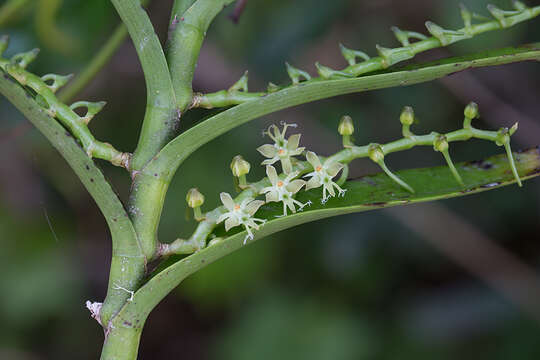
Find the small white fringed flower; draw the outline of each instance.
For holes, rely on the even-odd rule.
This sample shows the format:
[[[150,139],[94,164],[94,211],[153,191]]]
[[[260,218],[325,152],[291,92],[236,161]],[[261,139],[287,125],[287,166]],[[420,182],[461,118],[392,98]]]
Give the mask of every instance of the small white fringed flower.
[[[225,220],[225,230],[228,231],[232,228],[241,225],[243,225],[248,234],[246,236],[244,240],[244,246],[248,238],[252,241],[253,235],[251,229],[259,230],[259,224],[263,224],[267,221],[265,220],[252,217],[265,202],[261,200],[245,199],[240,204],[236,204],[229,193],[222,192],[220,195],[221,201],[228,211],[219,217],[217,223],[220,223]]]
[[[293,197],[306,183],[306,181],[300,179],[292,180],[299,175],[299,172],[294,172],[289,174],[282,180],[278,177],[276,169],[271,165],[267,165],[266,170],[267,175],[272,185],[272,186],[263,188],[260,194],[266,194],[266,202],[283,202],[283,216],[287,216],[287,207],[294,213],[296,213],[296,205],[299,206],[299,212],[307,205],[311,205],[311,201],[303,204],[299,201],[294,199]]]
[[[323,186],[323,196],[321,203],[325,204],[329,197],[334,197],[335,195],[334,187],[338,191],[338,195],[344,196],[346,190],[343,189],[336,183],[332,179],[343,169],[344,165],[338,162],[329,162],[327,161],[322,165],[318,157],[314,152],[308,151],[306,155],[306,158],[313,167],[314,171],[304,176],[312,178],[306,183],[306,190]],[[329,194],[327,197],[327,191]]]
[[[286,139],[285,138],[285,134],[288,127],[296,127],[296,125],[283,123],[283,128],[281,132],[276,125],[272,125],[263,133],[270,137],[274,142],[274,144],[267,144],[260,146],[257,150],[268,159],[263,161],[261,165],[271,165],[280,160],[284,173],[288,174],[292,172],[292,166],[291,157],[299,155],[304,151],[305,147],[299,147],[299,143],[301,134],[295,134]]]

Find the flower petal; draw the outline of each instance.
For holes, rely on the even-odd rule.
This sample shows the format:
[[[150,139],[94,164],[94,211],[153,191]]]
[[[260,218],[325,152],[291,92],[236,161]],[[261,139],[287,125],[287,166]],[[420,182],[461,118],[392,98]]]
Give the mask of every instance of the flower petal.
[[[298,179],[290,182],[286,187],[287,191],[291,192],[292,194],[296,194],[306,183],[304,180]]]
[[[277,148],[270,144],[265,144],[257,148],[257,151],[267,158],[272,158],[277,155]]]
[[[265,202],[261,200],[254,200],[247,204],[244,210],[245,212],[251,216],[253,216],[257,211]]]
[[[325,183],[324,188],[329,192],[332,197],[336,196],[335,195],[334,187],[333,186],[332,187],[333,183],[328,184],[330,185],[326,184]]]
[[[278,191],[273,190],[271,191],[266,193],[266,202],[278,202],[279,200],[279,196],[277,192]]]
[[[240,224],[237,218],[230,218],[225,221],[225,230],[228,231],[232,228],[237,226]]]
[[[267,165],[266,168],[266,173],[271,183],[274,187],[279,180],[276,169],[272,166],[271,165]]]
[[[291,136],[290,136],[287,141],[287,150],[292,151],[297,149],[299,145],[301,134],[295,134]]]
[[[233,211],[234,209],[235,204],[232,198],[229,193],[223,192],[221,194],[220,192],[220,197],[223,204],[229,211]]]
[[[265,165],[269,165],[273,164],[279,160],[279,157],[276,156],[276,157],[269,159],[265,160],[260,164]]]
[[[340,170],[343,169],[344,165],[342,163],[338,162],[332,162],[328,164],[325,164],[326,170],[326,171],[331,178],[335,177]]]
[[[309,150],[306,154],[306,158],[308,162],[312,165],[314,169],[322,165],[318,157],[314,152],[310,151]]]
[[[313,177],[307,182],[305,190],[309,190],[313,188],[317,188],[321,186],[321,184],[319,180],[315,177]]]
[[[230,217],[230,213],[226,213],[224,214],[223,214],[218,218],[217,223],[220,223],[225,220],[229,218]]]

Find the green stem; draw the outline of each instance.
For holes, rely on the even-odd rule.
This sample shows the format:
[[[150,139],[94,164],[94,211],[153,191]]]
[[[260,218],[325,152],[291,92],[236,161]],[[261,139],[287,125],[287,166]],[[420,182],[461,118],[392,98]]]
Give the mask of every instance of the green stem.
[[[72,108],[61,102],[47,83],[41,78],[27,71],[19,65],[13,64],[0,57],[0,68],[19,82],[22,86],[27,86],[36,92],[46,103],[49,115],[56,118],[62,122],[81,143],[88,156],[109,161],[114,165],[128,168],[130,159],[130,154],[118,151],[110,144],[96,140],[90,131],[84,119],[74,112]]]
[[[175,12],[185,9],[187,5],[190,1],[182,0],[176,0],[173,9],[174,13],[171,16],[171,22],[169,36],[170,40],[167,55],[169,66],[177,101],[177,105],[180,111],[184,112],[192,102],[193,93],[192,86],[193,75],[203,41],[207,30],[215,16],[222,11],[225,6],[236,0],[196,0],[185,12]]]
[[[167,64],[163,50],[146,11],[140,4],[139,0],[111,0],[116,9],[127,28],[136,49],[144,74],[147,90],[147,102],[146,111],[137,147],[134,153],[131,169],[137,171],[141,169],[170,139],[178,125],[179,117],[175,108],[176,101]]]
[[[107,296],[101,310],[101,322],[106,326],[112,316],[116,314],[130,296],[124,291],[118,290],[119,288],[136,289],[144,273],[146,262],[141,250],[136,233],[123,205],[101,172],[76,141],[65,129],[62,125],[46,114],[45,110],[38,105],[35,101],[27,96],[25,90],[18,84],[6,77],[0,75],[0,92],[35,125],[38,130],[45,136],[67,161],[97,204],[104,216],[111,232],[113,247],[113,252]]]
[[[460,185],[464,186],[464,184],[462,179],[454,165],[452,160],[449,154],[449,151],[447,150],[443,150],[445,151],[442,151],[443,156],[453,175],[456,180]]]
[[[142,331],[142,324],[133,325],[128,322],[124,322],[117,327],[111,328],[110,331],[106,334],[106,338],[102,350],[100,360],[136,360],[138,352],[139,344]]]
[[[160,152],[149,164],[144,171],[150,174],[156,173],[169,182],[176,170],[189,155],[201,146],[222,134],[246,122],[276,111],[317,100],[332,97],[337,95],[362,92],[377,89],[416,84],[429,81],[472,68],[499,65],[528,60],[540,60],[540,43],[520,48],[506,48],[465,57],[448,59],[435,65],[427,64],[410,69],[404,69],[393,72],[353,79],[333,80],[305,83],[301,86],[290,87],[222,112],[191,128],[177,137],[164,147]]]
[[[388,49],[396,55],[381,56],[368,59],[360,63],[350,65],[342,70],[333,70],[336,75],[328,78],[320,78],[313,77],[303,83],[318,82],[330,79],[338,79],[343,77],[338,75],[342,74],[356,77],[371,72],[382,70],[405,60],[409,60],[419,53],[433,49],[449,45],[450,44],[442,44],[438,38],[434,37],[430,37],[400,48],[394,49]],[[226,107],[241,104],[255,100],[267,94],[263,92],[230,94],[223,90],[214,93],[204,94],[198,94],[194,99],[192,107],[201,107],[210,109],[217,107]],[[476,35],[503,28],[497,20],[493,20],[485,23],[474,25],[469,28],[463,28],[456,31],[459,32],[465,32],[470,36],[459,40],[469,39]],[[534,18],[540,14],[540,5],[529,9],[525,16],[520,14],[509,17],[510,20],[514,18],[522,22]],[[293,81],[293,87],[297,85],[297,81]]]
[[[372,176],[369,182],[357,181],[349,184],[347,196],[334,203],[326,206],[313,204],[311,208],[305,211],[278,218],[274,217],[254,233],[254,242],[278,231],[312,221],[338,215],[371,210],[378,208],[410,204],[467,195],[494,189],[499,186],[511,184],[516,181],[506,173],[509,169],[508,163],[504,156],[499,155],[485,160],[494,165],[490,170],[480,169],[471,169],[471,164],[457,164],[460,169],[468,168],[468,175],[471,181],[466,192],[458,185],[453,187],[446,184],[441,187],[438,182],[431,181],[434,176],[444,176],[445,168],[438,168],[415,170],[407,170],[398,174],[406,176],[409,181],[414,179],[423,185],[416,194],[395,198],[394,194],[386,187],[376,190],[371,183],[383,183],[384,179],[379,175]],[[121,322],[127,320],[132,324],[143,323],[150,312],[167,294],[180,284],[183,279],[215,261],[243,247],[245,231],[240,231],[213,245],[199,251],[165,268],[151,279],[135,293],[133,301],[126,304],[117,317],[114,324],[120,326]],[[537,150],[533,150],[514,155],[521,159],[517,164],[523,179],[539,176],[540,156]],[[385,202],[377,203],[378,199],[372,197],[374,192]],[[352,196],[359,200],[347,200]]]

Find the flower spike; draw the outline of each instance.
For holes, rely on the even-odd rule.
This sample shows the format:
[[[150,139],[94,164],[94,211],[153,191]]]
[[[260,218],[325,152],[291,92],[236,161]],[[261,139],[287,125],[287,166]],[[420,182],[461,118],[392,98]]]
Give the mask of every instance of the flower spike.
[[[363,59],[364,61],[368,61],[370,58],[367,54],[361,51],[357,50],[350,49],[341,44],[339,44],[342,55],[349,64],[351,66],[356,64],[356,59],[359,58]]]
[[[383,47],[379,45],[376,45],[376,48],[379,55],[383,60],[382,65],[383,68],[387,68],[399,62],[413,58],[415,55],[413,51],[408,47],[404,47],[396,48],[392,49]]]
[[[501,9],[492,4],[488,4],[487,7],[488,10],[491,14],[499,23],[502,28],[510,27],[524,20],[529,18],[529,14],[526,13],[526,9],[524,5],[521,6],[514,3],[516,8],[521,8],[521,10],[507,11]]]
[[[232,92],[239,91],[248,92],[248,71],[245,71],[241,78],[234,84],[228,89],[228,92]]]
[[[54,93],[60,88],[66,84],[73,76],[73,74],[69,74],[64,76],[60,75],[52,74],[47,74],[41,77],[41,79],[46,83],[51,80],[52,80],[52,84],[47,84],[48,88]]]
[[[261,165],[271,165],[280,160],[284,174],[292,172],[292,157],[302,154],[305,149],[304,147],[299,147],[299,145],[301,134],[296,134],[292,135],[287,139],[285,139],[285,134],[288,127],[296,127],[296,124],[288,124],[284,123],[282,131],[275,125],[271,125],[263,134],[269,136],[274,142],[274,144],[267,144],[260,146],[257,150],[268,159],[263,161]]]
[[[387,175],[394,181],[411,193],[415,192],[413,188],[406,183],[396,175],[391,172],[386,165],[384,161],[384,153],[380,144],[373,143],[369,145],[368,154],[369,158],[374,162],[378,164]]]
[[[299,211],[303,210],[304,206],[312,204],[308,202],[304,204],[297,200],[295,200],[293,196],[307,183],[303,180],[299,179],[294,180],[299,174],[298,172],[294,172],[287,175],[284,179],[280,179],[275,168],[271,165],[266,165],[266,171],[267,175],[272,185],[264,188],[259,192],[266,195],[266,202],[283,202],[283,216],[287,216],[287,207],[294,213],[296,213],[296,206],[299,206]]]
[[[277,85],[271,82],[269,82],[267,88],[267,92],[270,93],[276,92],[280,90],[281,88]]]
[[[323,197],[321,201],[322,204],[326,203],[329,198],[336,196],[335,190],[337,190],[339,196],[344,196],[346,191],[340,187],[337,183],[332,180],[344,167],[343,163],[332,161],[326,161],[323,165],[318,157],[314,152],[308,151],[306,155],[306,160],[313,166],[314,171],[305,175],[304,177],[310,177],[310,179],[306,185],[306,190],[323,186]]]
[[[303,78],[308,81],[311,80],[311,76],[306,72],[302,70],[296,68],[292,66],[288,63],[286,63],[287,72],[292,81],[293,85],[296,85],[300,83],[300,78]]]
[[[414,38],[412,39],[424,40],[428,38],[424,35],[420,33],[411,31],[404,31],[400,29],[396,26],[392,26],[391,29],[397,39],[402,45],[403,47],[407,47],[411,44],[410,43],[409,39]]]
[[[518,186],[522,187],[522,183],[517,170],[510,145],[510,137],[514,134],[518,127],[518,123],[515,123],[510,129],[506,128],[501,128],[498,133],[496,144],[499,146],[504,146],[506,151],[509,163],[513,174],[517,182]]]
[[[25,69],[31,62],[35,60],[40,50],[37,48],[27,52],[21,53],[15,55],[11,58],[11,62],[18,65],[22,68]]]
[[[332,69],[326,66],[322,65],[318,62],[316,62],[315,65],[317,69],[317,71],[321,78],[325,79],[329,79],[334,77],[343,78],[343,77],[350,78],[355,76],[353,75],[345,72]]]
[[[462,32],[450,30],[447,30],[434,23],[430,21],[426,21],[425,25],[429,33],[433,36],[438,39],[440,43],[444,46],[446,46],[459,41],[473,37],[472,35]]]
[[[449,154],[449,145],[446,136],[442,135],[438,135],[433,144],[434,150],[437,152],[441,152],[447,163],[454,177],[461,186],[465,186],[462,179],[454,165]]]
[[[74,110],[78,108],[83,108],[84,106],[87,110],[86,114],[79,118],[86,124],[88,124],[98,112],[100,112],[106,104],[106,102],[105,101],[95,102],[80,101],[73,103],[70,107],[71,110]]]
[[[248,239],[252,240],[254,236],[251,230],[252,229],[258,230],[260,225],[265,223],[266,220],[252,217],[264,203],[264,201],[248,198],[244,200],[239,204],[235,203],[230,194],[223,192],[219,195],[224,206],[228,211],[223,214],[218,218],[217,223],[225,222],[225,230],[228,231],[234,227],[243,225],[247,233],[243,243],[245,245]]]
[[[464,23],[465,31],[469,34],[470,34],[472,26],[472,20],[473,16],[472,14],[463,3],[459,3],[460,9],[460,13]]]

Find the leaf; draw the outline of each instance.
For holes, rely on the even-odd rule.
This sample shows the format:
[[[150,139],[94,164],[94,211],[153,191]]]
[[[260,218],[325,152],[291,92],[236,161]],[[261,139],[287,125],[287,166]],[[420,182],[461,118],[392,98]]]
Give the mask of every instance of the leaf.
[[[169,182],[176,170],[185,159],[198,148],[215,138],[240,125],[267,114],[298,105],[343,94],[356,93],[399,86],[405,86],[430,81],[462,71],[473,68],[506,64],[523,61],[540,59],[540,43],[536,43],[517,47],[512,47],[479,53],[463,57],[451,58],[431,63],[400,68],[389,71],[382,71],[376,74],[352,79],[325,80],[302,83],[261,97],[257,99],[231,108],[207,119],[178,136],[166,145],[158,154],[143,170],[147,174],[161,173]]]
[[[274,216],[281,214],[280,204],[265,205],[256,217],[266,217],[269,221],[254,233],[254,242],[276,232],[301,224],[333,216],[366,211],[389,207],[456,197],[479,193],[515,183],[506,155],[499,155],[480,161],[475,161],[455,164],[466,186],[462,188],[454,179],[448,167],[444,166],[429,168],[405,170],[396,173],[416,190],[414,195],[402,189],[383,173],[363,177],[357,180],[347,182],[344,186],[347,191],[345,197],[332,198],[324,205],[320,204],[321,188],[301,193],[298,199],[302,201],[312,200],[313,205],[302,212],[278,218]],[[151,279],[135,293],[133,302],[127,304],[120,313],[119,319],[125,318],[136,319],[143,322],[147,315],[155,305],[185,278],[205,266],[242,247],[246,232],[241,231],[226,238],[221,242],[208,247],[177,262],[164,269]],[[522,180],[540,176],[540,149],[536,148],[520,153],[514,153],[519,174]]]

